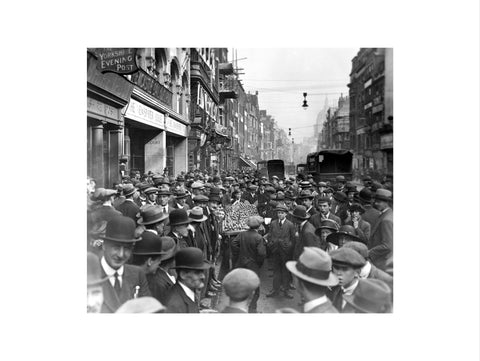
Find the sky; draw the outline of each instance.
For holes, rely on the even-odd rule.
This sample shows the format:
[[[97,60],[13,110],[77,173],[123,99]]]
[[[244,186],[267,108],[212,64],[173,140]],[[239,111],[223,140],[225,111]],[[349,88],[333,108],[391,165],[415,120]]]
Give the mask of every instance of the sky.
[[[229,49],[229,60],[231,60],[235,50],[239,68],[243,68],[240,76],[246,92],[259,92],[259,106],[275,118],[279,127],[284,129],[288,132],[288,127],[292,128],[292,137],[300,140],[304,137],[312,136],[313,129],[318,113],[323,109],[326,96],[330,106],[335,106],[341,94],[348,95],[349,76],[351,69],[351,61],[358,52],[358,48],[354,49],[340,48],[336,49],[314,48],[237,48],[239,49]],[[307,93],[307,101],[309,106],[305,111],[303,107],[303,92]]]

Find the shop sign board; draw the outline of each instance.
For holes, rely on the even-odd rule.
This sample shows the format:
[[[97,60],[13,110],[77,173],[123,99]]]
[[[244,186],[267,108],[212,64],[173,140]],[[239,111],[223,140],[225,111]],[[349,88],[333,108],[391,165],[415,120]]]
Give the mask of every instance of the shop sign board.
[[[134,99],[131,99],[128,106],[126,111],[125,116],[126,117],[145,124],[161,129],[165,129],[165,122],[164,120],[165,116],[161,113],[142,104]]]
[[[132,74],[138,71],[138,68],[136,62],[136,48],[95,48],[94,51],[98,59],[97,66],[98,70],[102,73],[111,72],[119,74]]]
[[[89,97],[87,97],[87,111],[88,111],[94,114],[113,119],[120,121],[121,119],[119,113],[119,109]]]
[[[386,149],[393,148],[393,133],[388,133],[390,134],[385,134],[381,136],[380,141],[380,148],[382,149]]]
[[[188,136],[187,131],[187,126],[175,120],[170,117],[165,117],[165,127],[164,129],[169,132],[186,137]]]

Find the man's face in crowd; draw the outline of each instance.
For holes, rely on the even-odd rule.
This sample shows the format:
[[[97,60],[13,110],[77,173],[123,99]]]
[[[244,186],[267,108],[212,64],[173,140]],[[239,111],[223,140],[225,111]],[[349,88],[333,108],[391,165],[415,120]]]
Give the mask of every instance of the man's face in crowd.
[[[183,206],[184,204],[185,206],[186,198],[177,198],[176,201],[177,203]]]
[[[162,235],[164,231],[165,225],[166,220],[159,222],[155,224],[155,229],[159,235]]]
[[[187,237],[188,235],[188,224],[184,224],[186,225],[181,225],[175,226],[175,232],[176,232],[183,236],[183,237]]]
[[[360,219],[360,211],[356,210],[352,210],[354,211],[350,211],[351,217],[352,219],[356,219],[356,220]]]
[[[157,198],[157,194],[155,193],[150,193],[147,195],[148,199],[152,202],[155,202]]]
[[[165,206],[167,205],[169,200],[169,196],[167,195],[159,195],[159,201],[161,206]]]
[[[322,186],[319,186],[318,189],[319,193],[323,193],[324,192],[326,188]]]
[[[102,304],[103,304],[104,299],[103,294],[103,290],[101,285],[97,285],[99,286],[87,287],[87,313],[100,313]]]
[[[125,264],[130,257],[131,256],[134,244],[130,243],[114,242],[115,241],[104,240],[103,244],[104,256],[106,261],[108,265],[114,269],[118,269]]]
[[[286,218],[287,213],[283,211],[277,211],[277,215],[279,220],[282,221]]]
[[[213,210],[217,210],[219,206],[219,203],[215,201],[209,201],[209,203],[208,204],[210,209]]]
[[[330,209],[330,204],[327,202],[322,202],[324,203],[319,203],[319,209],[321,214],[326,215],[329,213]]]
[[[357,274],[356,270],[350,266],[342,265],[335,265],[334,263],[333,267],[333,271],[338,278],[339,280],[339,284],[344,287],[349,287],[354,280]]]
[[[302,201],[303,204],[307,209],[311,207],[312,206],[313,200],[310,198],[304,198]]]
[[[341,247],[348,242],[350,242],[353,240],[346,235],[340,234],[338,238],[338,245],[339,249]]]
[[[333,231],[329,229],[321,229],[320,234],[321,234],[321,238],[323,242],[327,242],[327,240],[326,239],[329,234],[333,233]]]
[[[384,201],[376,199],[374,201],[374,206],[377,210],[382,211],[388,207],[388,203]]]
[[[182,280],[185,285],[191,289],[194,290],[202,289],[204,286],[204,282],[205,276],[204,271],[200,270],[180,270]]]

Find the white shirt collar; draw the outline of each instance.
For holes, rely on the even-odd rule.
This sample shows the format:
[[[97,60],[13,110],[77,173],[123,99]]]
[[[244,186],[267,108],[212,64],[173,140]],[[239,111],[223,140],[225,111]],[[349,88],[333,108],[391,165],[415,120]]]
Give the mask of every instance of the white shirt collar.
[[[329,215],[330,215],[330,211],[325,215],[321,214],[321,218],[328,219]]]
[[[122,285],[122,277],[124,272],[124,268],[123,264],[118,270],[116,270],[109,266],[105,259],[104,255],[101,260],[101,264],[106,274],[109,278],[110,283],[114,286],[115,280],[114,274],[117,272],[119,276],[120,285]]]
[[[385,213],[386,211],[390,209],[390,207],[385,208],[382,212],[381,210],[381,214]]]
[[[185,207],[181,205],[182,204],[176,203],[177,204],[177,208],[179,209],[183,209]]]
[[[145,231],[148,231],[153,233],[157,235],[158,235],[158,232],[156,230],[152,229],[145,229]]]
[[[195,293],[190,288],[185,285],[180,281],[178,281],[178,283],[182,288],[188,297],[194,302],[195,302]]]
[[[371,263],[367,261],[365,265],[361,270],[359,276],[362,279],[364,279],[368,278],[369,273],[370,274],[372,267]]]
[[[302,223],[300,225],[300,229],[302,229],[305,224],[306,224],[308,220],[306,220],[302,221]]]
[[[304,313],[306,313],[310,311],[316,307],[323,304],[327,302],[327,298],[325,295],[321,297],[307,302],[304,305]]]
[[[359,282],[357,278],[349,287],[345,288],[342,286],[343,295],[352,295]]]
[[[125,201],[129,201],[133,202],[135,201],[131,198],[126,198]]]

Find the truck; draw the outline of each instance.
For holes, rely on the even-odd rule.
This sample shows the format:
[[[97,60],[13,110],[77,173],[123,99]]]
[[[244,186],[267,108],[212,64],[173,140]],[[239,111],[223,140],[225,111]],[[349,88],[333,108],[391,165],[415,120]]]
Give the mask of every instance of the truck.
[[[328,181],[335,182],[335,178],[340,175],[344,176],[346,180],[352,180],[352,167],[353,153],[349,150],[324,150],[307,154],[306,169],[307,174],[311,174],[315,182],[323,181],[324,182]]]
[[[273,159],[271,160],[262,160],[257,163],[257,171],[260,177],[264,176],[271,181],[273,176],[277,176],[280,180],[285,178],[285,168],[284,161],[280,159]]]

